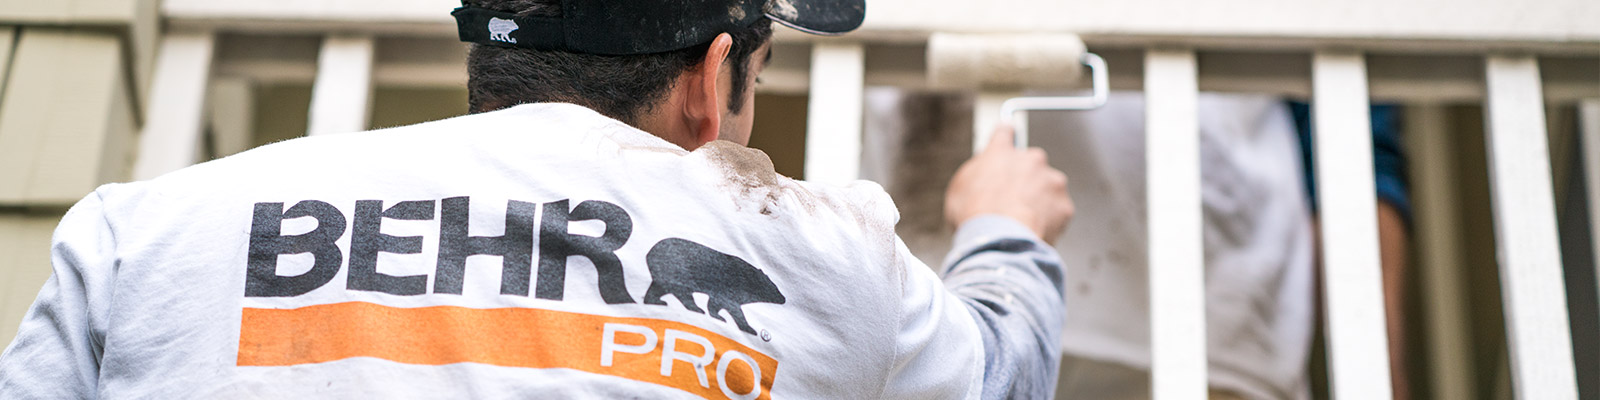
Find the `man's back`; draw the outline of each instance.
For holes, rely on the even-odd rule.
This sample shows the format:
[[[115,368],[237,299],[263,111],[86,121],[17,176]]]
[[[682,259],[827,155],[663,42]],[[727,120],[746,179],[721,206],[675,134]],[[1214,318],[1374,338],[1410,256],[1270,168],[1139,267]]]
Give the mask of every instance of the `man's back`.
[[[576,105],[541,104],[384,131],[319,137],[280,143],[145,182],[104,187],[73,208],[56,235],[56,271],[0,367],[0,393],[172,398],[337,396],[658,398],[663,396],[841,398],[900,396],[971,397],[983,385],[985,338],[969,309],[897,243],[894,207],[877,186],[827,187],[797,182],[774,174],[763,153],[717,142],[692,153]]]

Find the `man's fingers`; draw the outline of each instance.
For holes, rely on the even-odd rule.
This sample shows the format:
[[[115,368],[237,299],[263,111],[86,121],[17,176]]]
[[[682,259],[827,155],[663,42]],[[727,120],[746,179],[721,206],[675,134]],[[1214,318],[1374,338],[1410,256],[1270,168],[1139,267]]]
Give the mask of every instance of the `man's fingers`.
[[[987,146],[985,151],[994,151],[1002,149],[1010,149],[1015,147],[1014,136],[1014,128],[1008,124],[999,124],[994,131]]]
[[[1030,160],[1037,162],[1042,165],[1048,165],[1048,158],[1046,152],[1042,148],[1036,147],[1031,147],[1026,150],[1026,153]]]
[[[1047,181],[1052,189],[1058,189],[1064,191],[1067,189],[1068,181],[1068,176],[1064,173],[1058,170],[1052,169],[1045,173],[1045,177]]]

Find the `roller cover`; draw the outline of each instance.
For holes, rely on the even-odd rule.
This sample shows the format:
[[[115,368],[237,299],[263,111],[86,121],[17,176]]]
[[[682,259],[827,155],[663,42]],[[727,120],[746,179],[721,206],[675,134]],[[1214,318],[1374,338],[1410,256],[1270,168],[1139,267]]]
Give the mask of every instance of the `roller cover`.
[[[928,74],[931,84],[937,87],[1004,89],[1067,87],[1081,79],[1082,59],[1086,47],[1078,36],[1070,34],[961,34],[935,33],[929,39],[927,52]]]

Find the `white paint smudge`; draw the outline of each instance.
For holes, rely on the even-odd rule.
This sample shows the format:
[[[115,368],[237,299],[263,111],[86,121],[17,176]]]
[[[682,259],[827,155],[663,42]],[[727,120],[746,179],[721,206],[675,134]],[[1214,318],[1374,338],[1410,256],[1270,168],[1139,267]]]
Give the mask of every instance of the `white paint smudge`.
[[[738,22],[744,20],[746,16],[746,13],[744,9],[744,2],[741,1],[729,7],[730,19],[734,22]]]
[[[768,6],[766,12],[771,15],[786,19],[793,19],[798,17],[798,11],[790,0],[773,0],[768,3]]]

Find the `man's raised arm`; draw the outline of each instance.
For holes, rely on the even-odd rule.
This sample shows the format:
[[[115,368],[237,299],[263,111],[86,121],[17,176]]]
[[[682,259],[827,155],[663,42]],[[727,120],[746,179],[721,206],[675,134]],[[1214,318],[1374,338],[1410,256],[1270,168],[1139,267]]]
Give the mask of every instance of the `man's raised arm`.
[[[946,202],[946,219],[960,225],[943,271],[942,288],[931,276],[915,274],[908,279],[906,297],[914,312],[902,317],[897,353],[904,358],[887,386],[886,398],[925,398],[940,392],[929,388],[964,385],[966,399],[1052,398],[1058,374],[1062,325],[1064,321],[1063,270],[1061,259],[1048,242],[1061,235],[1074,213],[1064,174],[1048,166],[1042,149],[1017,150],[1011,146],[1012,132],[1002,127],[985,150],[963,165],[952,180]],[[962,336],[982,340],[981,354],[961,354],[936,347]],[[971,320],[977,331],[946,332],[935,328],[937,320],[954,321]],[[974,380],[966,382],[936,382],[932,379],[958,379],[964,372]],[[969,370],[981,359],[981,371]],[[901,250],[905,258],[911,258],[908,251]]]

